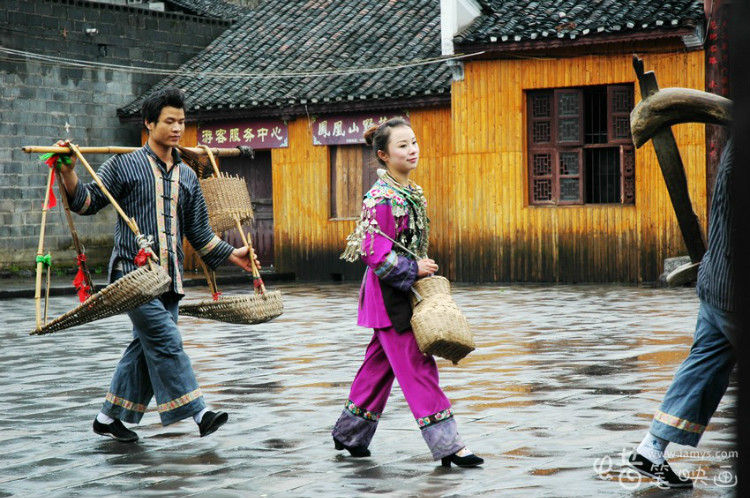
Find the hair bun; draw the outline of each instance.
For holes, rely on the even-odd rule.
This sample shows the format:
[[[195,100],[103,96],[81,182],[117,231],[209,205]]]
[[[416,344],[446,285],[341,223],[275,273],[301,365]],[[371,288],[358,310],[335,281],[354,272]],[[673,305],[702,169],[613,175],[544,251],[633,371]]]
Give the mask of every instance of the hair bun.
[[[365,131],[363,136],[364,136],[365,141],[366,145],[371,146],[373,145],[373,138],[379,127],[379,125],[373,125]]]

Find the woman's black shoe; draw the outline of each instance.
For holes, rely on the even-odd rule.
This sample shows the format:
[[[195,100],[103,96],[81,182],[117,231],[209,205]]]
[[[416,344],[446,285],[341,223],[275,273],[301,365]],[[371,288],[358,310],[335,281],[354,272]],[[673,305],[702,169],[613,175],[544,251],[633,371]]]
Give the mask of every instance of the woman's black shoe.
[[[442,458],[442,466],[446,467],[450,467],[452,463],[460,467],[475,467],[480,465],[484,463],[484,460],[472,453],[468,455],[461,457],[454,454]]]
[[[336,451],[337,450],[342,450],[346,449],[352,457],[367,457],[371,456],[371,452],[367,448],[359,446],[355,447],[349,447],[340,442],[336,437],[333,438]]]

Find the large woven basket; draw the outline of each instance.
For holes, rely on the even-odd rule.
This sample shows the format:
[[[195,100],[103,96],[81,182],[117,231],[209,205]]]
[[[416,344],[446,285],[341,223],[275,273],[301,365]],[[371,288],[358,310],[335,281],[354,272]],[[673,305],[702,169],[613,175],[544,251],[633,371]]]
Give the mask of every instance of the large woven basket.
[[[455,303],[450,294],[450,285],[448,280],[443,277],[433,276],[418,280],[412,288],[421,296],[422,301],[412,300],[413,308],[413,315],[411,321],[413,332],[421,353],[438,356],[450,360],[455,364],[475,349],[475,343],[468,322]]]
[[[221,296],[217,301],[207,300],[193,304],[187,303],[180,306],[180,314],[184,315],[236,324],[256,324],[269,321],[283,314],[283,304],[280,291],[273,291],[262,294],[253,294],[237,296]]]
[[[172,281],[168,273],[161,266],[155,265],[151,269],[147,264],[124,276],[93,295],[74,309],[62,315],[31,332],[30,335],[41,335],[80,325],[129,311],[158,297],[169,290]]]
[[[223,233],[237,227],[237,219],[243,224],[253,219],[252,203],[245,181],[241,177],[221,176],[199,180],[207,204],[209,215],[209,222],[214,232]]]

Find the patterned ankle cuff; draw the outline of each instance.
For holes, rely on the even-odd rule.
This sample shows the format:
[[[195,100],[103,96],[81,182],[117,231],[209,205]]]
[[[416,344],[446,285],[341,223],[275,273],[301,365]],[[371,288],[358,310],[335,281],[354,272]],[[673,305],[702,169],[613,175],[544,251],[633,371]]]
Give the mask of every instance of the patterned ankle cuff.
[[[380,413],[362,409],[356,406],[351,400],[347,400],[345,404],[345,409],[354,415],[368,420],[377,422],[382,414]]]
[[[450,408],[437,412],[438,413],[425,417],[417,418],[416,420],[418,425],[422,429],[440,422],[451,419],[453,416],[452,412]]]

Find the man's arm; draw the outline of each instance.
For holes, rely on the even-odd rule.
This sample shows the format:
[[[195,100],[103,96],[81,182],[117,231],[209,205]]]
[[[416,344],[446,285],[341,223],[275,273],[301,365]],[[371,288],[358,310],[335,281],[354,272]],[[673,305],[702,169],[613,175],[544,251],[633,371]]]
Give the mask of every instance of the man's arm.
[[[189,242],[198,252],[206,265],[214,269],[227,260],[232,263],[247,271],[252,271],[248,247],[234,248],[219,238],[212,230],[209,224],[207,206],[197,179],[190,186],[190,199],[186,206],[184,233]],[[253,255],[256,266],[260,270],[260,264],[256,255]]]
[[[75,171],[76,157],[72,155],[69,166],[62,162],[59,171],[62,184],[68,197],[71,210],[81,215],[93,215],[110,203],[95,181],[84,185]],[[121,165],[121,156],[113,156],[100,167],[97,174],[102,183],[112,196],[116,198],[121,194],[121,180],[115,172]]]

